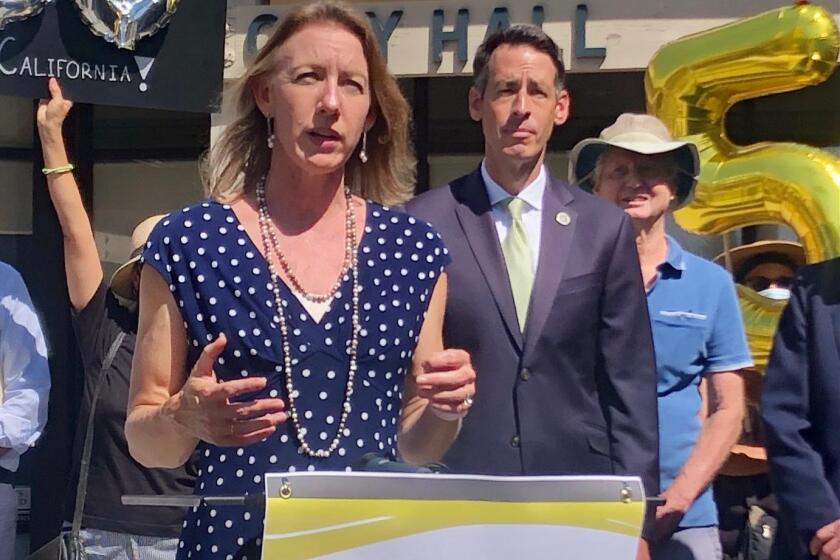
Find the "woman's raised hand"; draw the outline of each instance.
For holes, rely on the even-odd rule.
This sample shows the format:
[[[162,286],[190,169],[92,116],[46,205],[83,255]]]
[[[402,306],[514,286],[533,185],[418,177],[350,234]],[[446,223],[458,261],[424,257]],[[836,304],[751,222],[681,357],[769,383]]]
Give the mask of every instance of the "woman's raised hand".
[[[40,99],[37,111],[37,123],[43,142],[45,134],[60,134],[65,118],[73,106],[73,102],[64,98],[60,86],[55,78],[50,78],[48,83],[51,99]]]
[[[189,377],[180,391],[170,399],[167,408],[171,417],[191,435],[209,443],[219,446],[243,446],[262,441],[276,431],[277,425],[286,421],[287,417],[282,399],[263,398],[237,402],[231,401],[234,397],[263,389],[267,382],[265,377],[253,377],[223,382],[219,382],[213,369],[214,363],[226,346],[226,338],[222,333],[216,340],[207,345],[193,367]]]

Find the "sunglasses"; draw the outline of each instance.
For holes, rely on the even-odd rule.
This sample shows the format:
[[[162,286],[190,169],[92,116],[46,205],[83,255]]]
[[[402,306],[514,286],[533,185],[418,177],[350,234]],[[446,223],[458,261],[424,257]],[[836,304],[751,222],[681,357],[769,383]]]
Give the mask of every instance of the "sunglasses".
[[[757,276],[753,276],[743,281],[743,284],[755,291],[759,292],[768,288],[773,284],[780,288],[789,289],[792,287],[793,281],[793,277],[787,276],[783,276],[771,278],[759,275]]]

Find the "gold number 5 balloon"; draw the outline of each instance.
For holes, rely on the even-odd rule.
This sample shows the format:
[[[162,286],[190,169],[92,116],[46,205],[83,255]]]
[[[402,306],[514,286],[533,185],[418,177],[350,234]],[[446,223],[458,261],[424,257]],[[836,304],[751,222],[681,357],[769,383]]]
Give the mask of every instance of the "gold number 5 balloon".
[[[689,36],[666,45],[657,52],[647,68],[645,80],[648,110],[662,119],[674,134],[698,143],[702,167],[694,201],[675,214],[678,223],[687,230],[699,234],[718,234],[732,229],[762,223],[784,223],[791,227],[804,245],[808,263],[840,255],[840,159],[815,148],[793,143],[762,143],[744,147],[733,144],[726,136],[724,122],[726,111],[740,100],[812,86],[826,80],[837,63],[840,36],[832,15],[821,7],[802,2]],[[763,369],[783,305],[738,286],[747,333],[757,366]]]

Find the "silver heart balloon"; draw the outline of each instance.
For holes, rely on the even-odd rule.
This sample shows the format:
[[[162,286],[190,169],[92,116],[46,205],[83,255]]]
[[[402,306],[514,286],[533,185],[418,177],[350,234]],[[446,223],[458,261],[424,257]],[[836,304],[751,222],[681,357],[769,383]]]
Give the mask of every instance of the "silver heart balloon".
[[[52,3],[54,0],[0,0],[0,31],[8,24],[13,22],[22,20],[40,13],[46,5]]]
[[[165,26],[178,7],[180,0],[75,0],[84,20],[93,32],[123,49],[134,50],[137,41],[153,34]]]

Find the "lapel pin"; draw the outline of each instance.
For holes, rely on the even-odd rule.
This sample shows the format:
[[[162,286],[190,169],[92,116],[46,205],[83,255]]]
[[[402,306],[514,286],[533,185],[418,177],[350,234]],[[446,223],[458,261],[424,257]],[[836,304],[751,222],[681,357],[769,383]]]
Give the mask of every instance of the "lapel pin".
[[[563,226],[569,225],[571,221],[571,218],[568,213],[564,212],[557,212],[555,219],[557,223]]]

